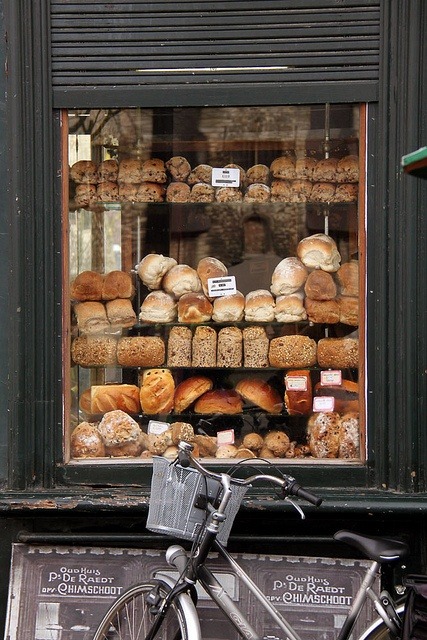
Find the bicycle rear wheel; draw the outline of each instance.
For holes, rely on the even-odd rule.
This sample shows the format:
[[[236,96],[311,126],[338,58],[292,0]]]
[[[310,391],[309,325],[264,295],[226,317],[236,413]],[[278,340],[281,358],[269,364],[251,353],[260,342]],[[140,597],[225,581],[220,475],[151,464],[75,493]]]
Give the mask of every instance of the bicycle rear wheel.
[[[144,640],[156,616],[150,612],[150,606],[146,601],[147,594],[157,587],[161,598],[167,594],[169,588],[160,581],[154,581],[134,586],[128,590],[116,600],[104,616],[94,635],[92,640]],[[171,605],[156,636],[157,640],[188,640],[188,633],[185,621],[185,616],[180,602],[177,598]]]

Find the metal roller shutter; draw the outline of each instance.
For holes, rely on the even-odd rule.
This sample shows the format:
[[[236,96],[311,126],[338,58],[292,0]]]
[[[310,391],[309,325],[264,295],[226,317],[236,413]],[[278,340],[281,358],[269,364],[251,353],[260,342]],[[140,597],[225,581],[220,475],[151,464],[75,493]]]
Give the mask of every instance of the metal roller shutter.
[[[51,43],[52,77],[55,106],[115,106],[156,103],[162,97],[162,104],[179,104],[183,99],[198,104],[238,103],[244,91],[245,103],[282,102],[284,90],[288,103],[312,99],[322,101],[338,96],[343,100],[376,100],[379,71],[380,0],[243,0],[184,2],[105,2],[101,0],[51,0]]]

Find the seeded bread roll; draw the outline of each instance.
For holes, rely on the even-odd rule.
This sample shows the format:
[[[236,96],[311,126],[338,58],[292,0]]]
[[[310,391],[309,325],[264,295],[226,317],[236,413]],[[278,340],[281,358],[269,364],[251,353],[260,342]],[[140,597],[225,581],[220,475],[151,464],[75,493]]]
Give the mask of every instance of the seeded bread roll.
[[[188,185],[195,185],[198,183],[203,183],[211,185],[212,181],[212,166],[205,164],[200,164],[195,167],[190,173],[187,179]]]
[[[163,160],[156,158],[152,158],[142,162],[141,171],[141,178],[143,182],[164,184],[167,180],[165,164]]]
[[[91,301],[89,302],[80,302],[74,306],[74,311],[77,321],[78,330],[82,334],[96,334],[101,333],[108,329],[110,325],[108,320],[105,306],[100,302]]]
[[[196,270],[185,264],[178,264],[169,269],[163,278],[162,282],[162,286],[165,291],[177,298],[178,298],[187,293],[194,292],[198,292],[202,291],[202,285]]]
[[[174,379],[171,373],[168,369],[149,369],[144,371],[142,378],[142,382],[140,390],[140,400],[142,409],[145,414],[153,415],[160,414],[167,414],[171,412],[174,402],[175,384]]]
[[[237,327],[223,327],[218,333],[217,348],[217,367],[236,368],[242,366],[243,358],[243,340],[242,331]]]
[[[197,269],[197,274],[201,282],[203,291],[206,297],[209,295],[209,291],[208,280],[211,278],[221,278],[228,275],[228,269],[221,261],[213,257],[209,256],[204,258],[203,258],[198,262]]]
[[[170,367],[191,367],[192,340],[192,333],[190,328],[186,327],[172,327],[169,333],[167,348],[167,365]]]
[[[117,179],[119,184],[125,183],[128,184],[139,184],[142,180],[141,174],[142,164],[140,160],[136,158],[128,158],[122,160],[119,162],[118,177]]]
[[[303,295],[295,293],[295,294],[284,296],[279,296],[276,298],[275,311],[275,318],[277,322],[290,323],[303,321],[307,319],[307,314],[304,306]]]
[[[223,166],[227,169],[227,168],[238,169],[239,171],[240,176],[240,181],[239,186],[243,185],[246,181],[246,171],[239,165],[234,163],[230,163]]]
[[[340,439],[338,457],[346,459],[359,458],[360,452],[360,441],[359,418],[359,414],[355,412],[351,412],[341,416]]]
[[[183,295],[179,298],[177,306],[178,312],[178,321],[185,323],[198,323],[207,322],[211,320],[213,310],[213,306],[207,297],[202,292],[191,292]]]
[[[102,300],[113,300],[119,298],[127,299],[132,297],[135,292],[131,276],[126,272],[118,270],[115,270],[108,273],[104,276],[102,290]]]
[[[90,388],[90,413],[94,414],[103,413],[114,410],[119,409],[128,413],[133,414],[139,413],[141,408],[139,396],[139,389],[136,385],[128,384],[111,384],[107,385],[95,385]]]
[[[137,267],[138,275],[145,286],[151,290],[156,290],[161,288],[163,276],[173,267],[177,265],[177,261],[173,258],[164,256],[161,254],[148,254],[142,259]]]
[[[340,369],[351,368],[358,368],[359,364],[359,346],[358,339],[354,338],[323,338],[318,342],[317,351],[317,356],[319,367]]]
[[[142,182],[138,187],[135,199],[136,202],[163,202],[165,196],[166,190],[163,184],[152,182]]]
[[[117,160],[113,159],[109,159],[101,162],[98,166],[98,183],[106,182],[110,182],[114,183],[117,182],[118,176],[118,164]]]
[[[312,339],[306,336],[300,335],[291,335],[274,338],[270,341],[269,356],[270,366],[280,368],[301,368],[314,366],[316,363],[316,342]]]
[[[191,167],[188,161],[184,157],[180,156],[175,156],[166,161],[166,168],[170,175],[173,181],[180,182],[185,182],[187,179],[191,171]]]
[[[150,292],[141,304],[139,318],[142,322],[157,323],[163,323],[176,321],[177,315],[177,305],[174,297],[161,290],[156,290]]]
[[[303,157],[297,159],[295,163],[295,173],[297,179],[302,179],[313,180],[313,172],[316,167],[317,163],[316,159],[312,157]]]
[[[210,184],[199,182],[192,186],[190,194],[190,202],[214,202],[215,198],[215,189]]]
[[[357,202],[358,196],[358,192],[359,188],[357,183],[343,183],[336,186],[333,202]]]
[[[325,158],[319,160],[316,165],[313,172],[313,180],[317,182],[335,182],[336,180],[337,166],[338,162],[337,158],[331,157]]]
[[[264,184],[269,184],[270,176],[269,166],[262,164],[256,164],[248,169],[246,176],[246,185],[257,183]]]
[[[85,207],[93,205],[98,202],[97,191],[97,186],[93,184],[77,184],[75,191],[75,198],[74,196],[75,204],[79,207]]]
[[[83,367],[89,367],[108,366],[116,364],[117,339],[107,336],[79,336],[72,342],[71,349],[71,355],[74,363]]]
[[[319,268],[325,271],[334,272],[339,269],[341,257],[338,251],[335,241],[329,236],[325,234],[319,233],[304,238],[298,243],[297,250],[297,255],[303,264],[310,269],[315,269]]]
[[[215,298],[213,302],[213,308],[212,319],[216,322],[237,322],[242,320],[244,316],[245,297],[242,293],[237,291],[236,293],[228,296],[223,296]]]
[[[294,179],[296,176],[295,163],[293,159],[284,155],[283,157],[279,157],[274,160],[273,161],[270,166],[270,172],[274,178],[285,179]]]
[[[343,379],[340,385],[321,385],[320,382],[315,385],[315,396],[319,396],[334,397],[334,411],[339,413],[356,412],[359,410],[359,386],[357,382]]]
[[[343,263],[336,273],[336,276],[340,289],[341,296],[359,297],[359,264],[357,260],[351,260],[353,261]]]
[[[213,328],[205,326],[200,326],[195,329],[192,342],[192,367],[216,367],[217,340],[217,333]]]
[[[98,182],[96,193],[98,202],[119,202],[119,193],[118,184],[114,182],[108,181]]]
[[[136,314],[129,299],[116,299],[107,301],[106,306],[106,311],[108,320],[112,328],[113,327],[122,328],[131,327],[137,322]]]
[[[271,195],[271,191],[269,186],[265,184],[261,183],[253,183],[247,187],[243,198],[244,202],[266,202],[270,200]]]
[[[294,257],[287,257],[280,262],[275,268],[272,275],[271,287],[270,288],[272,293],[277,296],[288,295],[295,293],[303,287],[308,277],[308,270],[298,258]]]
[[[178,414],[182,413],[196,401],[201,396],[212,389],[213,385],[212,380],[204,376],[193,376],[186,379],[177,385],[174,396],[174,412]]]
[[[105,446],[100,433],[96,425],[88,422],[83,422],[76,426],[71,435],[71,448],[70,452],[72,458],[88,458],[105,457]]]
[[[340,417],[338,413],[334,412],[320,412],[312,415],[308,421],[308,441],[311,454],[316,458],[335,458],[338,456],[340,441]]]
[[[242,401],[240,396],[235,390],[229,390],[221,389],[208,391],[198,398],[194,406],[195,413],[202,414],[214,414],[219,413],[232,415],[242,413]]]
[[[124,337],[119,339],[117,347],[117,360],[119,365],[130,367],[151,367],[160,366],[164,363],[165,357],[165,346],[163,341],[160,337],[154,336],[135,336],[133,337]]]
[[[243,329],[243,341],[244,367],[249,368],[264,368],[269,366],[268,354],[269,348],[269,339],[264,328],[259,326],[250,326]]]
[[[304,301],[304,305],[306,310],[308,321],[318,324],[337,324],[340,320],[340,309],[337,300],[326,300],[322,301],[318,300],[312,300],[306,297]]]
[[[271,184],[271,202],[290,202],[292,197],[292,192],[291,181],[287,180],[282,180],[274,179]]]
[[[99,301],[102,299],[102,295],[104,276],[94,271],[84,271],[79,274],[76,277],[71,283],[70,288],[70,299],[77,301]]]
[[[350,326],[359,326],[359,303],[358,298],[352,297],[344,297],[344,296],[337,299],[338,304],[339,308],[339,322],[346,324]]]
[[[234,187],[220,187],[215,190],[215,200],[218,202],[241,202],[243,198],[242,192],[238,188]]]
[[[285,388],[284,400],[286,409],[289,415],[294,416],[303,416],[310,415],[312,411],[313,394],[310,370],[306,369],[289,369],[284,376]]]
[[[313,202],[324,202],[326,203],[334,201],[335,191],[335,184],[331,183],[323,182],[317,182],[313,184],[312,189],[310,196],[310,200]]]
[[[97,165],[95,162],[88,160],[80,160],[73,164],[70,169],[70,178],[77,184],[96,184],[98,181],[98,174]]]
[[[346,182],[350,183],[354,182],[358,182],[359,178],[359,160],[358,156],[353,155],[349,155],[342,158],[338,161],[336,172],[336,176],[337,182],[342,183]]]
[[[308,298],[319,301],[332,300],[337,296],[337,288],[334,280],[331,274],[320,269],[314,269],[308,276],[304,286],[305,293]]]
[[[270,322],[274,320],[274,313],[275,305],[273,295],[267,290],[260,289],[250,292],[246,295],[245,304],[245,321],[253,321]]]
[[[291,182],[290,191],[290,202],[300,203],[303,202],[307,202],[311,200],[312,184],[309,180],[305,179],[296,179]]]
[[[166,202],[175,202],[182,203],[189,202],[190,198],[190,194],[191,190],[189,185],[183,182],[171,182],[168,186],[166,190]]]
[[[119,183],[119,202],[137,202],[137,197],[139,185],[131,183]]]
[[[180,441],[183,441],[191,443],[194,442],[194,430],[192,425],[188,423],[184,422],[175,422],[170,425],[172,436],[172,441],[174,445],[178,445]]]
[[[250,377],[242,379],[236,384],[235,389],[242,397],[245,401],[257,406],[269,413],[274,414],[280,414],[283,406],[282,400],[279,394],[272,386],[262,379]]]
[[[122,445],[126,443],[133,443],[138,441],[141,434],[141,430],[137,422],[126,413],[121,410],[115,410],[106,413],[99,424],[98,428],[101,435],[106,446]]]

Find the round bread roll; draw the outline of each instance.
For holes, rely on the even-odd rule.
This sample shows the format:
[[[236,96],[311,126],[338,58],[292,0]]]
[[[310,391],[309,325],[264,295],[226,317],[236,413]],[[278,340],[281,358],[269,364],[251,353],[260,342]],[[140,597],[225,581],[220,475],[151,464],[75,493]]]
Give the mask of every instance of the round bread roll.
[[[272,181],[271,186],[271,202],[290,202],[293,194],[292,191],[291,181],[287,180],[279,180],[277,179]]]
[[[300,203],[307,202],[311,200],[312,187],[312,183],[306,179],[296,179],[291,182],[290,189],[290,202]]]
[[[167,449],[171,444],[169,434],[166,432],[158,434],[154,433],[149,433],[148,438],[147,447],[150,452],[155,455],[163,455]]]
[[[312,415],[308,421],[308,442],[311,454],[316,458],[335,458],[338,456],[340,441],[340,415],[336,412],[320,412]]]
[[[310,269],[314,269],[319,268],[328,272],[337,272],[340,266],[341,257],[334,240],[326,234],[318,233],[304,238],[298,243],[297,250],[297,255],[303,264]]]
[[[265,184],[261,183],[253,183],[248,185],[243,198],[244,202],[266,202],[270,200],[271,195],[271,191],[269,186]]]
[[[234,457],[240,459],[252,459],[257,457],[255,453],[251,450],[240,446],[237,450],[237,451]]]
[[[213,257],[208,256],[200,260],[197,266],[197,273],[201,282],[204,294],[209,297],[208,278],[221,278],[228,275],[228,269],[221,261]]]
[[[349,155],[339,159],[336,170],[336,179],[338,183],[347,182],[358,182],[359,178],[359,160],[358,156],[354,155]]]
[[[273,387],[263,380],[261,379],[251,377],[240,380],[236,385],[235,389],[242,397],[246,401],[259,407],[265,411],[272,414],[281,414],[283,404],[279,394]]]
[[[233,187],[220,187],[215,190],[215,200],[218,202],[241,202],[243,198],[243,195],[239,188]]]
[[[190,189],[189,185],[183,182],[171,182],[168,186],[166,190],[166,202],[175,202],[182,203],[189,202],[191,189]]]
[[[196,323],[207,322],[211,320],[213,310],[213,306],[207,297],[202,293],[191,292],[183,295],[179,298],[177,307],[178,309],[178,321],[185,323]]]
[[[180,156],[174,156],[167,161],[165,166],[171,177],[173,181],[180,182],[185,182],[187,179],[191,171],[191,167],[188,161],[184,157]]]
[[[270,169],[271,173],[274,178],[285,179],[294,179],[296,176],[295,163],[293,158],[286,156],[276,158],[271,164]]]
[[[241,292],[237,291],[235,292],[237,293],[226,296],[221,296],[214,299],[212,318],[215,322],[238,322],[242,320],[244,316],[245,301],[245,297]]]
[[[113,410],[105,414],[99,424],[98,428],[104,442],[107,447],[118,445],[122,445],[126,443],[134,443],[138,441],[141,435],[141,430],[137,422],[122,410]]]
[[[113,457],[136,457],[140,456],[144,448],[143,444],[143,440],[141,437],[138,441],[125,443],[121,445],[114,445],[106,448],[106,455]]]
[[[245,320],[251,322],[255,321],[266,322],[270,322],[274,320],[274,315],[275,305],[273,296],[268,290],[258,289],[250,292],[246,295],[245,302]]]
[[[256,164],[249,168],[246,174],[246,185],[257,183],[262,184],[269,184],[270,172],[268,166],[263,164]]]
[[[98,199],[97,193],[97,189],[96,185],[92,184],[77,184],[75,191],[75,195],[74,199],[76,206],[81,207],[85,207],[93,205],[97,203]]]
[[[208,436],[200,435],[195,435],[194,439],[194,443],[198,448],[200,457],[204,458],[205,457],[215,457],[216,452],[217,448],[216,439],[212,437]]]
[[[193,185],[190,194],[190,202],[204,202],[208,203],[210,202],[214,202],[215,198],[215,189],[209,184],[202,182],[198,182]]]
[[[155,158],[151,158],[142,162],[141,171],[141,178],[143,182],[155,183],[159,183],[163,184],[167,181],[166,170],[165,165],[163,160]]]
[[[359,386],[357,382],[343,379],[340,385],[321,385],[320,382],[315,385],[315,395],[319,396],[334,397],[334,409],[337,413],[358,412],[359,408]]]
[[[335,182],[337,169],[338,159],[333,157],[325,158],[319,160],[316,165],[313,172],[313,180],[317,182]]]
[[[290,440],[288,436],[284,432],[278,431],[271,431],[267,433],[264,439],[264,445],[267,449],[273,453],[274,457],[284,457],[290,446]]]
[[[318,269],[314,269],[308,276],[304,286],[304,290],[307,297],[313,300],[317,300],[321,301],[334,299],[337,294],[337,288],[333,278],[329,272]]]
[[[337,185],[334,195],[333,202],[357,202],[358,198],[359,187],[357,183],[344,183]]]
[[[193,376],[186,379],[177,385],[174,396],[174,412],[178,414],[182,413],[186,409],[201,396],[212,389],[213,383],[211,379],[203,376]]]
[[[275,457],[273,453],[268,447],[264,445],[258,454],[258,457],[264,459],[274,458]]]
[[[175,383],[171,372],[167,369],[150,369],[144,371],[142,378],[142,382],[140,390],[140,400],[142,409],[144,413],[150,415],[163,414],[167,414],[171,412],[174,404]]]
[[[174,445],[180,444],[178,443],[182,441],[192,443],[194,440],[194,430],[191,424],[183,422],[173,422],[170,426],[172,441]]]
[[[70,452],[72,458],[82,458],[105,457],[105,447],[100,433],[96,425],[88,422],[83,422],[76,426],[71,435],[71,448]]]
[[[118,168],[119,166],[117,160],[113,159],[108,159],[101,162],[98,166],[98,183],[107,182],[117,182],[118,176]]]
[[[173,267],[177,265],[177,261],[175,259],[158,254],[147,254],[140,262],[137,267],[137,271],[140,278],[144,285],[151,290],[156,290],[161,288],[162,280],[165,274]]]
[[[349,412],[341,417],[340,434],[340,439],[338,455],[339,458],[350,459],[359,458],[360,452],[359,414],[355,412]]]
[[[239,165],[234,163],[231,163],[224,165],[224,168],[228,168],[237,169],[239,170],[239,175],[240,181],[239,186],[243,185],[246,181],[246,171]]]
[[[179,450],[177,446],[173,445],[167,447],[167,448],[163,454],[164,457],[172,460],[176,458],[178,454]]]
[[[320,324],[337,324],[340,320],[340,310],[338,302],[335,300],[313,300],[306,297],[304,303],[308,320],[313,323]]]
[[[142,322],[155,323],[163,323],[176,321],[177,315],[177,305],[174,297],[161,290],[156,290],[149,293],[141,305],[140,310],[139,318]]]
[[[70,289],[70,296],[71,300],[80,301],[98,301],[102,300],[102,293],[104,280],[104,276],[94,271],[83,271],[77,275],[75,279],[71,282]]]
[[[80,160],[73,164],[70,169],[70,178],[77,184],[86,184],[84,183],[96,184],[98,181],[98,171],[96,163],[92,161],[88,160]]]
[[[135,289],[130,274],[126,272],[118,270],[113,270],[105,275],[103,280],[102,295],[103,300],[125,299],[132,298],[135,292]]]
[[[224,414],[238,414],[242,412],[242,402],[241,397],[235,390],[213,390],[205,392],[196,402],[194,408],[195,413],[202,414],[213,414],[217,413]]]
[[[312,157],[303,157],[297,159],[295,163],[295,170],[296,178],[312,180],[313,178],[313,172],[317,164],[317,160]]]
[[[237,447],[233,445],[229,444],[227,445],[222,445],[218,447],[214,457],[224,459],[227,458],[235,458],[237,453]]]
[[[300,322],[307,319],[307,315],[303,301],[303,295],[296,293],[291,295],[279,296],[276,298],[275,311],[275,318],[277,322],[289,323]]]
[[[176,298],[180,298],[184,294],[192,292],[200,292],[202,289],[202,285],[196,270],[185,264],[177,264],[167,271],[162,281],[162,285],[164,290]]]
[[[154,182],[142,182],[138,187],[135,199],[136,202],[163,202],[166,190],[163,184],[161,184]]]
[[[125,183],[138,184],[142,181],[141,172],[142,164],[140,159],[136,158],[128,158],[126,159],[122,159],[119,163],[118,177],[117,179],[119,183]]]
[[[312,411],[312,384],[310,370],[305,369],[299,370],[292,369],[287,371],[285,375],[285,392],[284,396],[285,406],[288,414],[292,416],[302,416],[309,415]],[[297,388],[292,388],[291,381],[299,383]]]
[[[109,181],[98,182],[96,193],[98,202],[119,202],[119,189],[117,183]]]
[[[357,260],[352,260],[342,264],[336,273],[336,276],[340,289],[341,296],[358,297],[359,295],[359,264]]]
[[[280,368],[297,368],[310,367],[316,365],[316,342],[307,336],[301,335],[291,335],[274,338],[270,341],[269,352],[269,358],[270,366]]]
[[[205,183],[211,186],[212,178],[212,166],[205,164],[200,164],[195,167],[190,173],[187,179],[188,185],[195,185],[198,183]]]
[[[243,447],[255,452],[258,453],[260,452],[264,445],[264,440],[259,434],[255,433],[249,433],[244,436],[242,443]]]
[[[324,202],[328,203],[334,201],[335,193],[335,184],[326,182],[317,182],[313,184],[310,196],[310,200],[313,202]]]
[[[301,289],[304,285],[308,276],[308,270],[301,261],[296,257],[287,257],[280,262],[275,268],[273,272],[270,290],[276,296],[289,295],[294,293]]]
[[[139,185],[132,183],[119,183],[119,202],[136,202],[137,200],[138,189]]]

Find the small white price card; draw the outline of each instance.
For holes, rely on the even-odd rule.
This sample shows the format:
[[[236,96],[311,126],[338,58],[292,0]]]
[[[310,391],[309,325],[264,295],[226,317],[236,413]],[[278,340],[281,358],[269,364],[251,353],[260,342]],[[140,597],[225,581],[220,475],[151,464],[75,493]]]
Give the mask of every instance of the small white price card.
[[[235,168],[212,168],[212,186],[217,187],[234,187],[238,188],[240,184],[240,173],[239,169]]]
[[[320,382],[321,386],[341,386],[342,382],[342,370],[322,370],[320,376]]]
[[[313,400],[313,412],[330,412],[334,411],[335,403],[335,398],[331,396],[332,397],[326,396],[316,396]]]
[[[285,386],[287,391],[307,391],[307,378],[304,376],[300,376],[286,375],[285,378]]]
[[[231,430],[227,430],[221,431],[217,433],[217,446],[232,444],[234,444],[235,438],[234,430],[232,428]]]
[[[157,435],[163,433],[167,430],[169,429],[170,425],[167,423],[159,421],[151,420],[149,420],[147,430],[148,433]]]
[[[235,294],[236,292],[236,281],[235,276],[225,276],[218,278],[208,278],[207,282],[208,286],[208,291],[209,297],[218,297]]]

